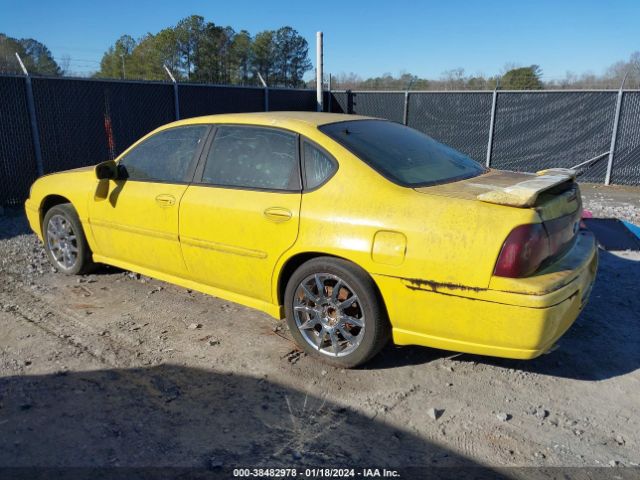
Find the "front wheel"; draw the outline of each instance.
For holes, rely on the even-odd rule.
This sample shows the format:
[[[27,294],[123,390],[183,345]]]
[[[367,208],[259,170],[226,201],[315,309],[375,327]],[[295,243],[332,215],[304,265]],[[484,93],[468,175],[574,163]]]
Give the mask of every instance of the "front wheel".
[[[84,234],[78,215],[72,205],[67,203],[54,206],[47,211],[43,220],[43,237],[45,250],[49,260],[54,267],[66,274],[70,275],[87,273],[94,269],[95,265],[92,260],[92,255]]]
[[[296,270],[287,284],[285,295],[285,307],[288,326],[297,344],[305,351],[320,358],[326,362],[344,368],[351,368],[363,364],[381,350],[389,338],[390,329],[388,320],[374,282],[362,269],[346,261],[329,257],[321,257],[308,261]]]

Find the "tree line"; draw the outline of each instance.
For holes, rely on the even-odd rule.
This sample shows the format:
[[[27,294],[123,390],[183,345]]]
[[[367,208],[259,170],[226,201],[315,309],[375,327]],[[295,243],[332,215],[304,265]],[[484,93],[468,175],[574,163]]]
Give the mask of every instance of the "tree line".
[[[62,75],[63,71],[54,59],[49,49],[42,43],[32,38],[20,39],[12,38],[0,32],[0,73],[22,74],[22,70],[16,57],[16,52],[20,56],[28,72],[42,75],[57,76]]]
[[[508,68],[503,74],[487,77],[480,75],[466,76],[464,69],[460,68],[450,70],[443,73],[439,79],[426,79],[407,73],[403,73],[398,76],[394,76],[388,73],[381,76],[363,79],[355,73],[347,74],[340,74],[332,78],[332,87],[338,89],[373,90],[492,90],[496,88],[515,90],[536,90],[545,88],[545,84],[542,79],[542,73],[539,65],[530,65],[532,66]]]
[[[640,51],[633,52],[627,61],[619,61],[611,65],[600,75],[589,72],[581,74],[567,72],[564,78],[546,79],[540,65],[520,66],[507,63],[500,74],[489,76],[480,74],[468,75],[462,67],[443,72],[438,79],[422,78],[407,72],[395,76],[389,73],[364,79],[356,73],[342,73],[332,76],[332,88],[337,89],[370,90],[493,90],[497,88],[507,90],[573,89],[618,89],[626,77],[625,88],[640,88]]]
[[[223,27],[207,21],[201,16],[193,15],[179,21],[175,26],[166,28],[154,34],[149,33],[136,40],[130,35],[122,35],[103,55],[99,70],[90,75],[100,78],[155,80],[168,80],[164,65],[166,65],[178,81],[225,84],[260,85],[258,72],[270,86],[303,87],[315,87],[315,81],[304,82],[303,77],[311,68],[308,43],[296,30],[289,26],[260,32],[253,36],[245,30],[237,32],[230,26]],[[332,76],[332,89],[397,90],[492,90],[496,88],[514,90],[563,89],[618,89],[626,75],[625,88],[640,88],[640,51],[635,51],[627,60],[614,63],[601,74],[567,72],[564,78],[546,79],[539,65],[522,66],[507,64],[499,74],[487,76],[480,74],[468,75],[462,67],[446,71],[437,78],[422,78],[406,72],[396,76],[387,73],[376,77],[363,78],[356,73],[342,73]],[[72,75],[63,57],[58,64],[47,46],[33,38],[19,39],[0,33],[0,73],[22,74],[14,53],[19,54],[30,74],[51,76]]]
[[[155,34],[149,33],[137,40],[129,35],[123,35],[104,54],[96,77],[156,80],[166,80],[167,74],[164,69],[165,64],[177,80],[206,83],[254,85],[259,84],[258,72],[270,86],[304,87],[303,76],[312,66],[308,53],[309,47],[306,39],[290,26],[260,32],[253,36],[245,30],[237,32],[230,26],[219,26],[197,15],[192,15],[179,21],[175,26],[166,28]]]

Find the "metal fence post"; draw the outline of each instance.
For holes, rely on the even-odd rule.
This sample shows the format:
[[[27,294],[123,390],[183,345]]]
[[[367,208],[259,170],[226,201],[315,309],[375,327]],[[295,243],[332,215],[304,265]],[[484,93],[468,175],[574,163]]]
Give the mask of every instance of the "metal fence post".
[[[409,100],[409,91],[405,91],[404,98],[403,122],[404,125],[408,125],[408,120]]]
[[[497,88],[493,91],[491,112],[490,121],[489,135],[488,137],[486,159],[486,166],[489,167],[491,163],[492,149],[494,133],[495,117],[497,101]]]
[[[179,87],[176,81],[173,83],[174,99],[175,119],[178,120],[180,119],[180,115],[179,94]]]
[[[25,86],[27,106],[29,115],[36,165],[38,176],[42,176],[44,173],[41,148],[39,132],[37,121],[31,78],[18,53],[16,51],[15,55],[25,76]]]
[[[328,96],[327,100],[328,108],[328,112],[331,113],[332,111],[332,76],[333,75],[329,74],[328,81]]]
[[[609,153],[607,166],[605,180],[605,185],[609,185],[610,183],[613,163],[619,122],[621,107],[623,96],[623,91],[624,79],[619,91],[618,91],[614,121]],[[626,80],[626,74],[625,77]]]
[[[169,76],[173,84],[174,103],[175,115],[175,120],[180,120],[179,94],[178,85],[175,78],[172,74],[168,67],[164,63],[163,67]]]

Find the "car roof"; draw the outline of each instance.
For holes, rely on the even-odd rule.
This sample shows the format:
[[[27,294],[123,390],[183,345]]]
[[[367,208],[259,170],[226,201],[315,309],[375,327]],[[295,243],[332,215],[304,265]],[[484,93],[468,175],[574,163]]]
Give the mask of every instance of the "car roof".
[[[221,114],[189,118],[171,123],[160,128],[168,128],[182,125],[227,123],[256,125],[265,126],[273,126],[292,129],[315,127],[327,124],[355,120],[373,119],[373,117],[333,113],[294,111],[279,111],[275,112],[262,112]]]

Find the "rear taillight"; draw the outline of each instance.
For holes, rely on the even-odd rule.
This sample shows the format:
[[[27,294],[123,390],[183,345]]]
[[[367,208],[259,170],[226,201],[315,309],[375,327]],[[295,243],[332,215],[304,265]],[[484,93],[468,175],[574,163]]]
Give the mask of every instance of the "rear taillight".
[[[549,247],[549,238],[542,223],[537,224],[531,224],[521,225],[512,230],[504,243],[495,267],[494,275],[514,278],[525,277],[535,272],[544,260],[548,258],[551,254]]]
[[[543,222],[543,223],[521,225],[513,229],[505,241],[497,261],[494,271],[494,275],[514,278],[525,277],[534,273],[545,261],[549,262],[562,255],[571,247],[579,229],[579,214],[575,213]]]

